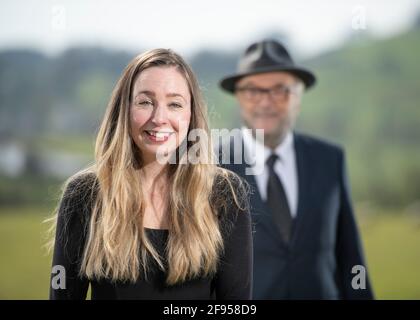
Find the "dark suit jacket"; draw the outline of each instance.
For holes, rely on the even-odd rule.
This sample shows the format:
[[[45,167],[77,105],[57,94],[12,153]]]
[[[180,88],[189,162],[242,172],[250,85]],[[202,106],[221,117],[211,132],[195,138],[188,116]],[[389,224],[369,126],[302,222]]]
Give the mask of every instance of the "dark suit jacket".
[[[294,139],[298,176],[298,204],[297,215],[293,223],[293,233],[289,245],[284,243],[266,207],[259,194],[255,179],[252,175],[245,175],[246,164],[233,164],[233,151],[231,155],[231,164],[220,164],[224,167],[237,173],[248,181],[252,190],[251,199],[251,211],[254,224],[254,282],[253,295],[254,299],[372,299],[373,295],[366,270],[366,289],[352,289],[352,278],[358,274],[351,274],[354,265],[365,265],[361,243],[352,207],[343,150],[339,147],[305,135],[294,133]]]

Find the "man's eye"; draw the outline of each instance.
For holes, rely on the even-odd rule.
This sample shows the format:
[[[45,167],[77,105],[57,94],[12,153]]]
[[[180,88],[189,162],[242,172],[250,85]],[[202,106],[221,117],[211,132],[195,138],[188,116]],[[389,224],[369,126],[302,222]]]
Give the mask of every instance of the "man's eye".
[[[287,87],[283,86],[279,86],[277,87],[276,87],[272,89],[275,93],[282,94],[288,91],[289,89]]]
[[[257,88],[247,88],[246,90],[251,94],[257,94],[261,91]]]

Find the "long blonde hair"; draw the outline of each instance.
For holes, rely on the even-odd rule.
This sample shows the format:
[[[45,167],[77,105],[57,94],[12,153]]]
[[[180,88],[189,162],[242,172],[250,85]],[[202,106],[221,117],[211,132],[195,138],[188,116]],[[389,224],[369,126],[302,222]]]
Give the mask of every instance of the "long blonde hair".
[[[212,144],[208,126],[206,107],[196,78],[191,69],[179,55],[168,49],[155,49],[135,57],[127,66],[115,87],[97,136],[95,150],[95,164],[70,178],[67,183],[88,175],[92,176],[84,190],[94,194],[87,229],[86,241],[81,262],[80,275],[92,279],[130,280],[135,282],[142,274],[146,277],[151,257],[167,275],[166,284],[171,285],[199,276],[210,276],[215,274],[219,260],[224,248],[220,216],[231,203],[241,210],[246,204],[245,193],[237,190],[245,190],[242,180],[232,173],[208,162],[212,159]],[[169,231],[166,253],[167,264],[154,248],[143,227],[144,209],[144,196],[141,189],[142,182],[138,171],[142,164],[141,153],[130,136],[129,113],[132,89],[136,77],[144,70],[154,66],[175,66],[187,81],[191,96],[191,117],[189,130],[200,129],[207,133],[208,141],[198,139],[200,156],[205,158],[205,162],[169,165],[168,223]]]

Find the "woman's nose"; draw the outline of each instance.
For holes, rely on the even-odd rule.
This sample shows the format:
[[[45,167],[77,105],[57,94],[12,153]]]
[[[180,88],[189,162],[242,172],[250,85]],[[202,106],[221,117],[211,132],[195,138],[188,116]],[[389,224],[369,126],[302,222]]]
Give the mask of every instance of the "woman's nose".
[[[152,115],[152,117],[151,121],[156,125],[160,125],[165,124],[167,123],[168,115],[166,106],[159,104],[155,109]]]

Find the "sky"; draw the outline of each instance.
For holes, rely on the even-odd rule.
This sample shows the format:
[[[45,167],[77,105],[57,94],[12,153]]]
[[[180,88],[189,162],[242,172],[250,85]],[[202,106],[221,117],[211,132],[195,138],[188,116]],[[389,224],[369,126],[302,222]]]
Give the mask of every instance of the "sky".
[[[349,35],[365,33],[379,37],[387,37],[403,31],[409,27],[420,12],[420,0],[358,0],[332,1],[320,0],[314,1],[290,0],[213,0],[209,1],[191,0],[157,0],[153,1],[133,0],[68,0],[0,0],[0,50],[15,48],[29,48],[36,49],[51,55],[55,55],[72,46],[81,45],[106,47],[137,52],[157,47],[171,48],[182,54],[190,55],[202,49],[236,50],[245,48],[253,41],[270,34],[283,34],[287,36],[291,45],[304,56],[310,56],[337,46]]]

